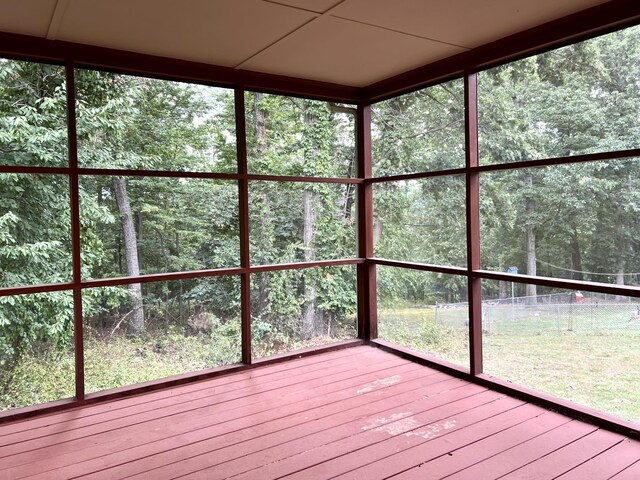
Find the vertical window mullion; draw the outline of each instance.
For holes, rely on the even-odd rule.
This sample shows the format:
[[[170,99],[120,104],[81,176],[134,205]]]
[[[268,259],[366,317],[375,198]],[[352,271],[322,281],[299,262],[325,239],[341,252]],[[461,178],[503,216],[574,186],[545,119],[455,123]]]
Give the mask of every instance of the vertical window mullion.
[[[477,73],[467,73],[464,78],[465,112],[466,191],[466,214],[467,248],[468,287],[469,303],[469,337],[470,359],[470,371],[473,376],[482,373],[482,323],[481,280],[473,275],[473,270],[480,269],[480,189],[479,172],[474,168],[479,166],[478,141]]]
[[[240,177],[238,181],[239,195],[239,213],[240,253],[240,266],[245,270],[241,275],[241,338],[242,362],[246,364],[252,364],[251,319],[250,288],[250,270],[249,215],[249,197],[246,137],[246,124],[244,94],[244,88],[235,88],[235,97],[236,135],[238,173]]]
[[[358,168],[358,176],[366,181],[360,185],[358,193],[358,256],[367,259],[373,257],[373,185],[366,180],[372,178],[371,110],[371,105],[359,105],[357,110],[356,129],[356,141]],[[365,259],[365,263],[358,265],[357,270],[358,322],[358,337],[368,340],[377,338],[377,309],[376,286],[376,266]]]
[[[69,62],[66,66],[67,112],[68,153],[69,159],[69,173],[71,220],[71,228],[73,283],[74,311],[74,331],[76,398],[79,402],[84,400],[85,392],[84,363],[84,347],[81,276],[81,261],[79,187],[76,115],[75,71],[73,63]]]

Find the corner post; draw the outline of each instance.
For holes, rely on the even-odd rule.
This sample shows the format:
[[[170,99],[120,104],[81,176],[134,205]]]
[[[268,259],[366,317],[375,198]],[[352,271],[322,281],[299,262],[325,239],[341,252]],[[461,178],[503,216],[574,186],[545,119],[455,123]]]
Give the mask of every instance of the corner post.
[[[373,249],[373,185],[368,181],[372,176],[371,129],[371,106],[367,104],[360,104],[357,109],[356,128],[356,141],[358,177],[365,181],[359,186],[358,203],[358,256],[364,259],[364,263],[357,265],[358,313],[358,337],[367,341],[377,338],[376,266],[371,260],[374,254]]]
[[[477,375],[483,372],[482,337],[482,314],[481,279],[474,276],[473,271],[480,269],[480,175],[478,170],[479,162],[478,137],[478,114],[477,73],[466,73],[464,80],[466,159],[466,219],[467,241],[467,270],[468,280],[470,371],[473,376]]]
[[[67,100],[67,122],[68,144],[69,177],[71,219],[72,267],[72,278],[74,306],[74,338],[75,360],[75,396],[77,401],[81,402],[85,399],[84,344],[81,275],[81,231],[79,197],[78,153],[77,147],[76,108],[75,71],[72,61],[65,64],[66,76]]]
[[[243,271],[240,275],[241,285],[241,339],[242,363],[252,365],[251,309],[250,290],[250,283],[249,214],[249,195],[246,138],[246,124],[244,96],[245,92],[243,88],[235,88],[236,141],[237,145],[237,165],[239,177],[238,181],[239,201],[239,223],[240,245],[240,265]]]

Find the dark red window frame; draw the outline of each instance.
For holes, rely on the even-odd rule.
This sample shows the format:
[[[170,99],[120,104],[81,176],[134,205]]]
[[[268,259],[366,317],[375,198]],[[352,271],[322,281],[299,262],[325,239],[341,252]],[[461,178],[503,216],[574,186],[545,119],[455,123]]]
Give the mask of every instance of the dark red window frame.
[[[0,288],[0,296],[65,290],[73,292],[75,308],[76,392],[75,398],[0,413],[0,422],[63,408],[240,370],[301,355],[367,342],[413,359],[443,368],[454,374],[469,376],[476,382],[585,418],[638,437],[640,432],[635,424],[482,374],[481,283],[482,279],[514,281],[509,274],[480,269],[479,175],[483,172],[636,157],[640,157],[639,149],[493,165],[479,166],[478,158],[477,72],[487,68],[640,23],[640,5],[632,0],[615,0],[361,89],[278,76],[248,72],[188,62],[5,33],[0,33],[0,56],[30,61],[53,63],[66,66],[67,77],[69,166],[56,168],[38,167],[0,166],[2,173],[36,173],[68,175],[70,188],[73,279],[69,283]],[[214,276],[239,275],[241,279],[242,364],[202,371],[88,395],[84,391],[83,329],[81,296],[83,288]],[[240,223],[240,267],[192,272],[181,272],[84,281],[80,278],[80,217],[78,191],[79,176],[85,174],[204,178],[233,180],[238,183]],[[75,121],[74,71],[76,67],[88,68],[231,88],[235,91],[238,170],[236,174],[98,169],[78,167]],[[357,104],[356,138],[358,169],[357,178],[315,178],[248,174],[245,134],[244,90],[290,95],[322,100]],[[282,355],[254,361],[251,356],[250,274],[260,272],[337,265],[357,265],[358,340],[337,343],[327,347]],[[249,183],[253,180],[342,183],[358,184],[358,255],[353,258],[290,264],[251,266],[249,254]],[[373,256],[373,185],[382,182],[463,174],[466,180],[467,266],[463,268],[413,263],[377,258]],[[371,140],[371,104],[389,98],[455,78],[463,78],[465,85],[466,164],[464,168],[377,178],[372,177]],[[377,339],[376,265],[381,265],[466,276],[468,281],[470,366],[464,369]],[[519,282],[551,287],[621,295],[640,298],[640,288],[524,275],[518,275]]]

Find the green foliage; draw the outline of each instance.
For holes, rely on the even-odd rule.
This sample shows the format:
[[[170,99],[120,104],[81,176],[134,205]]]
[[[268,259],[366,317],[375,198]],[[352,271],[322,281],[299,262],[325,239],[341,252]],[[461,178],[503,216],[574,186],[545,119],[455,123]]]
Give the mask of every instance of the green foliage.
[[[372,108],[372,152],[374,176],[383,176],[442,169],[463,167],[465,162],[464,115],[463,80],[456,80],[442,84],[375,104]]]
[[[622,275],[640,271],[640,170],[637,160],[627,159],[481,174],[482,268],[502,270],[515,264],[524,273],[530,260],[537,261],[538,274],[634,284],[638,278]],[[636,27],[479,73],[480,154],[483,165],[639,147],[640,130],[640,29]],[[79,69],[75,73],[78,155],[81,168],[237,173],[234,93],[228,90]],[[89,334],[86,355],[90,389],[98,390],[238,360],[239,354],[240,279],[235,275],[215,279],[144,283],[140,300],[124,287],[83,289],[82,311]],[[239,197],[237,181],[131,175],[122,179],[131,211],[140,274],[240,267]],[[355,184],[254,181],[250,182],[250,258],[252,265],[305,262],[356,256]],[[352,106],[247,91],[245,97],[249,172],[259,174],[355,178],[355,112]],[[353,266],[256,273],[251,277],[251,308],[254,355],[261,356],[355,334],[356,270]],[[71,278],[71,219],[68,176],[64,174],[0,173],[0,287],[68,282]],[[392,259],[466,267],[465,177],[456,175],[374,185],[375,255]],[[372,138],[374,175],[380,176],[463,167],[465,163],[463,81],[455,80],[373,105]],[[74,309],[71,291],[0,297],[0,356],[3,405],[14,406],[67,395],[67,380],[36,387],[25,385],[28,374],[46,376],[41,361],[57,364],[51,378],[67,378],[70,354]],[[59,167],[68,165],[65,73],[62,67],[0,59],[0,162],[4,165]],[[80,180],[81,275],[83,280],[126,276],[131,253],[125,248],[124,219],[116,199],[113,176],[83,171]],[[467,301],[465,277],[378,267],[379,304],[382,309]],[[463,359],[459,330],[450,331],[428,318],[388,333],[399,342]],[[138,299],[144,305],[146,331],[136,336],[123,336]],[[199,318],[208,319],[206,331],[192,327]],[[108,357],[113,374],[100,365]],[[526,244],[535,237],[533,252]]]
[[[436,323],[435,309],[401,308],[381,309],[379,313],[379,336],[384,340],[413,349],[417,352],[421,352],[465,366],[468,364],[468,333],[466,328],[454,328],[442,325]]]
[[[24,352],[11,370],[4,365],[0,366],[0,386],[0,411],[12,408],[22,407],[71,397],[75,396],[75,361],[73,351],[68,348],[44,348],[34,351]]]

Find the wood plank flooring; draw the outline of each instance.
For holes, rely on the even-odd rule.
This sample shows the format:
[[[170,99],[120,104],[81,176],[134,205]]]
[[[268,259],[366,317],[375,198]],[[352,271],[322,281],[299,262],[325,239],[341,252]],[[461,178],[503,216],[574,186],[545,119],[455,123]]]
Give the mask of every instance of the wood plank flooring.
[[[182,386],[0,426],[0,480],[11,479],[202,479],[266,480],[271,479],[476,479],[640,479],[640,442],[558,414],[369,347],[361,346],[309,357]]]

